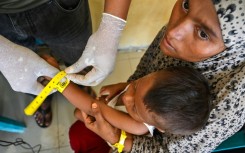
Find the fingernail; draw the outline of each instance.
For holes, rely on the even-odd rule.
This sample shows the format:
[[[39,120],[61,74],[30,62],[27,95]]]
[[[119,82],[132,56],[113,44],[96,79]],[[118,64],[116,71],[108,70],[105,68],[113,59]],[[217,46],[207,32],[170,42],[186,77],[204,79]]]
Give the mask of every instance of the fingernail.
[[[41,83],[45,78],[42,76],[41,76],[37,78],[37,81]]]
[[[97,104],[95,103],[93,103],[92,106],[92,108],[97,108]]]

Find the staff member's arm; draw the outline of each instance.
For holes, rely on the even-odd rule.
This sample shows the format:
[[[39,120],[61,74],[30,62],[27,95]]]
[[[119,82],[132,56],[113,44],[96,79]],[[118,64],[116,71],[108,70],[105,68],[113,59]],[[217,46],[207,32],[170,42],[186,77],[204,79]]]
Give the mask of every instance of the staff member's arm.
[[[104,12],[102,16],[102,20],[98,29],[89,39],[81,57],[76,63],[69,67],[64,70],[70,75],[66,76],[72,81],[78,84],[89,86],[93,86],[97,85],[103,81],[112,71],[114,67],[117,53],[118,46],[121,34],[125,26],[128,12],[131,0],[105,0]],[[93,68],[90,72],[85,75],[76,74],[88,66],[93,66]]]

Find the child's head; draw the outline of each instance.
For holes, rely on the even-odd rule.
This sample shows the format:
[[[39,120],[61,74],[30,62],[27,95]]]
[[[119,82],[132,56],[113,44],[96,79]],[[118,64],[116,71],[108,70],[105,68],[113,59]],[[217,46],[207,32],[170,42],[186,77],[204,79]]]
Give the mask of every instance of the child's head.
[[[160,130],[171,133],[176,134],[189,134],[195,132],[200,129],[204,126],[209,116],[210,110],[210,93],[208,84],[206,80],[200,73],[193,69],[185,67],[173,67],[158,71],[150,74],[134,82],[132,82],[129,88],[126,92],[123,98],[126,107],[129,114],[135,119],[149,124],[154,126]]]

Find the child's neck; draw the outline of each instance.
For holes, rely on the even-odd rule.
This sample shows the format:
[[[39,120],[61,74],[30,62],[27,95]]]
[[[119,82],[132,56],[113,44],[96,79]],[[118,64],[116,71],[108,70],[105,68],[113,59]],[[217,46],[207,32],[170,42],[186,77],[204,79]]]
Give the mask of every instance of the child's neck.
[[[123,93],[118,97],[117,104],[115,105],[119,106],[124,105],[122,98],[125,93]]]

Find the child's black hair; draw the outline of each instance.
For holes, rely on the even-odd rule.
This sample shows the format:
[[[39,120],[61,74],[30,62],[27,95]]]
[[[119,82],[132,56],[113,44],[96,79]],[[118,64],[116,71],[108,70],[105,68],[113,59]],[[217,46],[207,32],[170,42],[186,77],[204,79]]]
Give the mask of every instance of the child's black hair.
[[[207,81],[201,73],[191,68],[185,67],[171,67],[163,70],[158,71],[157,77],[153,80],[153,84],[146,94],[143,100],[146,107],[149,112],[153,112],[155,114],[153,119],[158,123],[161,128],[167,132],[175,134],[189,134],[195,132],[203,127],[207,121],[210,113],[210,93],[209,86]],[[166,71],[168,72],[166,75]]]

